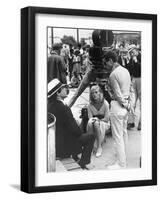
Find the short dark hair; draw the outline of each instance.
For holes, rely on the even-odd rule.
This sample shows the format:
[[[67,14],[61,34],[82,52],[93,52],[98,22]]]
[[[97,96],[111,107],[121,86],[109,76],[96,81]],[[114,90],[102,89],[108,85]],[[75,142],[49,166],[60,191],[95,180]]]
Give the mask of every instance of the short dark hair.
[[[118,57],[116,53],[113,51],[107,51],[104,55],[104,57],[107,63],[109,60],[110,59],[112,59],[113,62],[117,62],[118,61]]]
[[[74,53],[74,49],[70,49],[70,53],[73,54]]]

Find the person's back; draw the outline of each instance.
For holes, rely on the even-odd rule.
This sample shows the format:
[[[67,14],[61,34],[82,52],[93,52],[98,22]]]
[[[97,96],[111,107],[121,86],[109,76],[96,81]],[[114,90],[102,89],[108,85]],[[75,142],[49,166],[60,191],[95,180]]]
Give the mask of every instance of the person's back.
[[[57,78],[63,83],[67,83],[66,76],[66,69],[65,64],[62,58],[60,58],[62,57],[56,54],[51,54],[51,56],[49,56],[48,61],[48,65],[47,70],[48,68],[47,72],[48,76],[48,84],[53,78]]]
[[[61,45],[56,43],[54,44],[53,45],[51,49],[51,53],[50,51],[51,55],[48,57],[47,68],[47,79],[48,83],[55,78],[59,79],[61,82],[62,83],[66,84],[67,83],[66,74],[66,67],[65,63],[63,59],[60,55]]]
[[[116,86],[115,82],[114,84],[113,81],[112,82],[113,84],[111,84],[112,88],[117,92],[119,92],[115,90],[119,90],[118,89],[118,86],[117,88],[118,85],[121,91],[121,95],[124,97],[129,97],[130,91],[131,78],[129,73],[127,69],[119,65],[110,75],[110,80],[115,79],[115,81],[119,84]]]
[[[53,100],[55,101],[51,101],[48,105],[48,109],[56,118],[56,150],[57,148],[56,156],[61,158],[68,157],[75,151],[75,153],[80,153],[80,146],[78,143],[77,138],[82,134],[80,129],[77,125],[75,119],[74,119],[69,107],[68,107],[62,103],[64,102],[57,100]]]

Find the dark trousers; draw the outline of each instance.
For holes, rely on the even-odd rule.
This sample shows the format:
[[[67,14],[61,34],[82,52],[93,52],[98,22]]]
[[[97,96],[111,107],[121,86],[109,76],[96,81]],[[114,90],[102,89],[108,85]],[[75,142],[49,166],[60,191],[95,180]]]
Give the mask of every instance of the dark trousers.
[[[82,167],[85,166],[85,165],[90,163],[91,158],[91,154],[92,152],[95,139],[94,135],[93,135],[89,133],[85,133],[83,134],[79,137],[79,141],[82,147],[82,153],[81,158],[79,162],[79,163]]]
[[[69,66],[69,76],[70,82],[72,77],[73,66],[71,63]]]

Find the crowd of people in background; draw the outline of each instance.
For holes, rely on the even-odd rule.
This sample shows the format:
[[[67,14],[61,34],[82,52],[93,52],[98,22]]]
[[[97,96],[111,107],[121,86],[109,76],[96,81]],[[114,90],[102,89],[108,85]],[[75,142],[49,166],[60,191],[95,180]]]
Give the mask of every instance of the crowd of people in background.
[[[70,85],[71,87],[76,88],[80,85],[79,84],[83,77],[89,65],[88,62],[89,62],[88,57],[88,53],[89,45],[86,45],[88,46],[82,48],[80,44],[79,43],[77,47],[73,47],[72,45],[66,45],[54,44],[50,50],[50,54],[48,60],[48,65],[49,66],[51,61],[50,61],[54,54],[57,54],[62,61],[63,62],[63,66],[65,66],[66,73],[66,79]],[[57,75],[58,74],[53,72],[53,77],[54,79]],[[62,72],[62,70],[64,75],[64,70],[61,68],[63,67],[59,67],[61,72]],[[48,75],[52,73],[49,71],[48,71]],[[51,69],[51,67],[49,67],[48,66],[48,70],[49,70],[49,68]],[[62,82],[62,79],[59,80]]]
[[[82,154],[80,163],[83,168],[87,168],[86,165],[90,163],[91,145],[95,147],[95,153],[96,157],[100,157],[102,153],[102,144],[107,130],[111,129],[113,138],[115,139],[118,160],[114,167],[126,167],[126,152],[127,130],[135,127],[136,116],[135,113],[136,105],[139,99],[141,111],[141,50],[140,46],[132,44],[121,43],[120,45],[116,45],[108,52],[104,54],[105,64],[111,71],[106,89],[109,93],[110,101],[106,97],[100,86],[97,84],[90,87],[90,95],[88,109],[88,116],[87,131],[91,138],[91,134],[92,132],[95,139],[95,145],[94,144],[93,137],[89,143],[89,139],[81,139],[83,133],[73,121],[74,119],[70,109],[64,108],[62,104],[59,111],[65,119],[62,109],[69,115],[71,119],[71,121],[65,125],[67,131],[71,123],[73,125],[73,129],[68,131],[70,136],[68,139],[71,138],[72,133],[77,132],[76,136],[73,141],[76,139],[80,146],[87,145],[87,158],[83,157],[86,153]],[[54,80],[57,79],[63,84],[68,84],[69,88],[78,88],[85,74],[90,70],[91,64],[89,56],[89,50],[90,46],[88,45],[82,47],[79,43],[77,47],[70,45],[54,44],[50,50],[50,54],[48,57],[48,85]],[[51,94],[58,97],[51,102],[52,98],[50,98],[50,105],[48,111],[51,112],[59,118],[60,115],[57,111],[59,104],[60,97],[63,93],[61,89],[63,85],[57,84],[54,89],[55,92]],[[137,129],[141,131],[141,118],[140,116]],[[57,148],[62,150],[60,141],[57,141]],[[73,157],[77,159],[77,155],[71,150]],[[63,127],[65,123],[69,117],[64,120],[64,124],[60,125]],[[61,138],[61,141],[68,142]],[[59,127],[58,119],[57,121],[57,126]],[[61,127],[59,132],[63,132]],[[71,153],[67,151],[67,156]],[[69,146],[68,150],[72,147],[69,145]],[[111,94],[111,89],[112,91],[112,97]],[[62,119],[60,119],[62,123]],[[70,140],[69,144],[71,144]]]

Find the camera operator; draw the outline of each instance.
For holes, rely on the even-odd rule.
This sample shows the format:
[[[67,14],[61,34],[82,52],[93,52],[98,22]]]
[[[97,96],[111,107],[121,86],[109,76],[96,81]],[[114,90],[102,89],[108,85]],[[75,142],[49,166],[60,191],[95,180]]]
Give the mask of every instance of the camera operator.
[[[105,54],[104,60],[105,58],[106,67],[107,67],[109,71],[111,71],[109,79],[110,80],[110,84],[113,94],[113,100],[111,101],[110,108],[110,118],[112,134],[113,138],[115,142],[115,146],[116,150],[117,158],[116,162],[112,165],[107,167],[110,169],[119,169],[126,168],[127,164],[126,156],[127,140],[128,140],[127,129],[128,112],[131,109],[129,99],[130,92],[131,78],[129,73],[127,69],[121,66],[117,61],[117,56],[114,52],[110,51]]]

